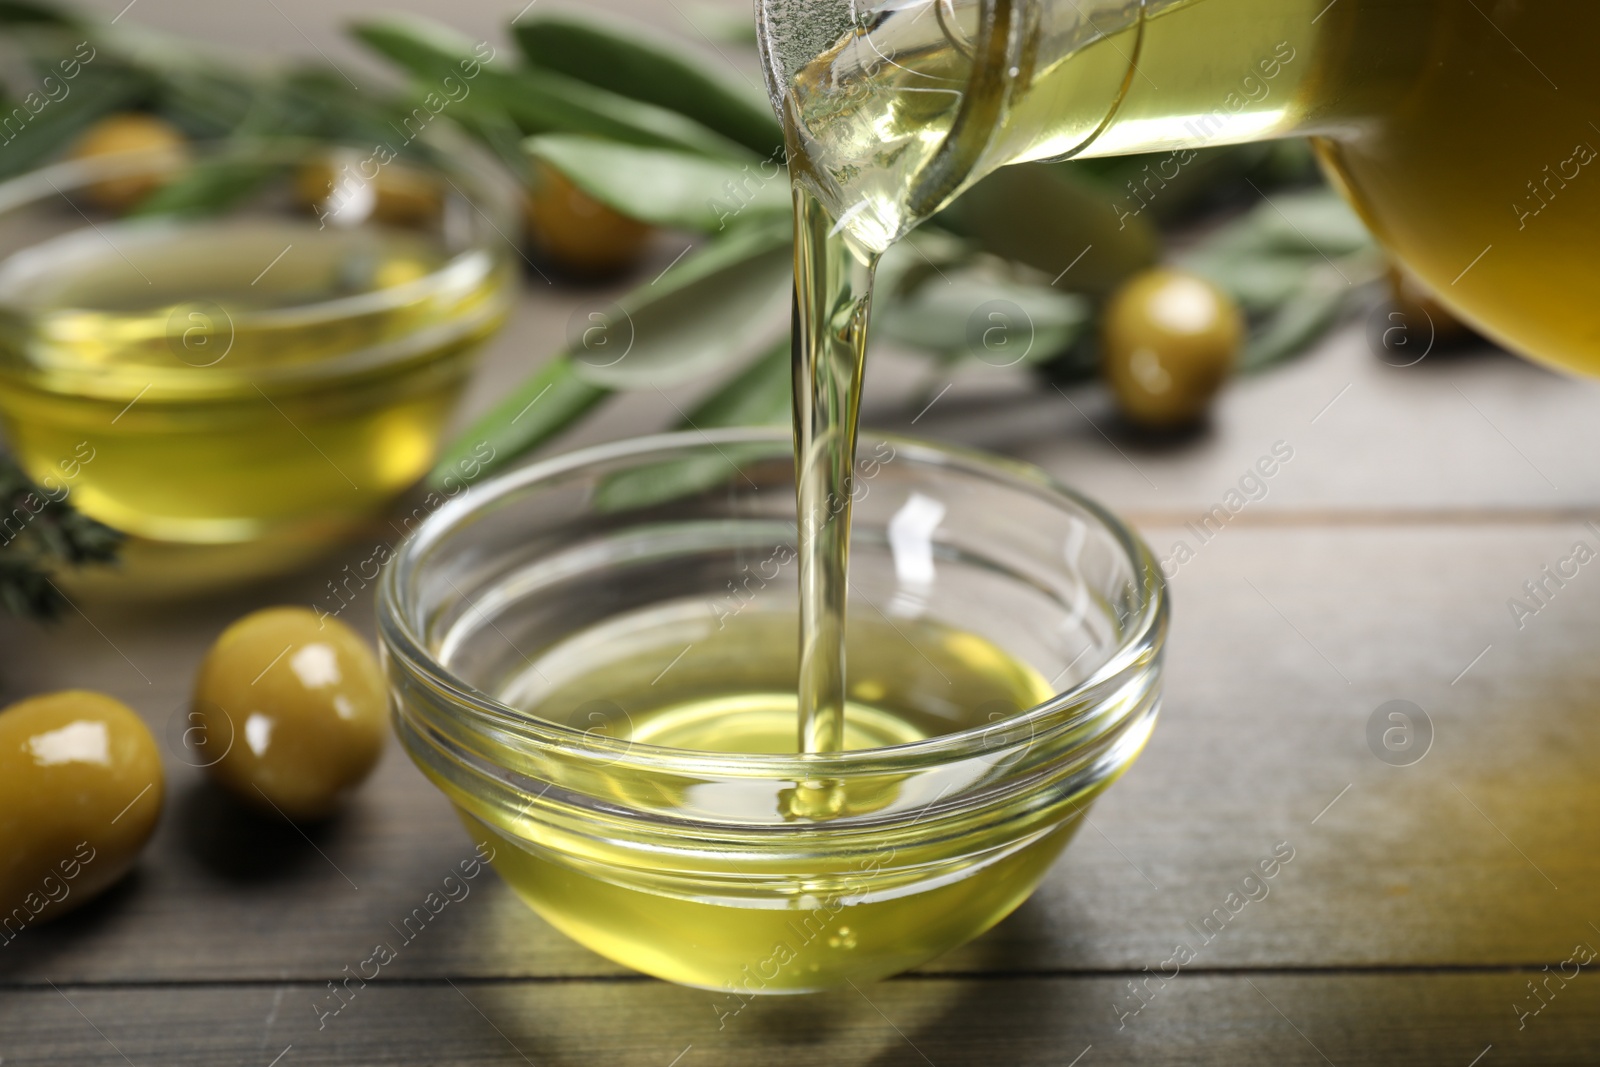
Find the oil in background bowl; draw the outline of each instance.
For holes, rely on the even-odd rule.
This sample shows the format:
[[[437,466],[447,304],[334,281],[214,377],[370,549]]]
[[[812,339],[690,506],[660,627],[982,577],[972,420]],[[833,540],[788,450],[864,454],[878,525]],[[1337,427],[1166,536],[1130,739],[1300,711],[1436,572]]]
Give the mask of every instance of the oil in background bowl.
[[[442,179],[433,214],[387,223],[380,212],[318,212],[293,189],[297,167],[278,166],[255,194],[218,216],[106,218],[79,215],[73,188],[58,173],[38,197],[12,196],[0,219],[0,409],[12,450],[35,481],[58,485],[71,464],[70,501],[83,512],[133,537],[127,552],[137,579],[206,582],[279,570],[325,549],[380,511],[426,471],[477,347],[506,317],[511,277],[504,257],[473,230],[470,203]],[[75,176],[87,184],[97,168],[79,165]]]

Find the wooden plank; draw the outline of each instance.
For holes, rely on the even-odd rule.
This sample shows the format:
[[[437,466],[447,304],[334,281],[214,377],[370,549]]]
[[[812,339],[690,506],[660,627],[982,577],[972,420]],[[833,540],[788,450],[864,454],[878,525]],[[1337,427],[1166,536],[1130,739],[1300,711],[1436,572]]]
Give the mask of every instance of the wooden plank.
[[[1123,429],[1100,385],[1077,386],[1064,395],[1019,371],[975,366],[955,375],[931,374],[924,363],[869,368],[867,417],[871,424],[1009,454],[1035,463],[1120,510],[1173,512],[1187,519],[1217,503],[1280,440],[1295,450],[1294,458],[1268,484],[1269,494],[1246,509],[1252,513],[1304,510],[1579,508],[1593,510],[1600,499],[1600,469],[1588,461],[1600,444],[1600,390],[1489,348],[1430,357],[1412,368],[1391,367],[1372,355],[1359,328],[1352,327],[1294,363],[1233,383],[1221,397],[1209,425],[1192,435],[1158,441]],[[951,382],[955,385],[918,418],[926,401]]]
[[[296,984],[141,989],[47,988],[9,994],[0,1003],[0,1048],[7,1064],[246,1064],[291,1067],[348,1063],[648,1067],[774,1064],[796,1067],[858,1065],[970,1065],[1306,1067],[1419,1064],[1480,1065],[1591,1064],[1600,1040],[1600,982],[1584,968],[1569,982],[1551,978],[1545,1001],[1532,1000],[1527,973],[1180,976],[1162,985],[1150,978],[1146,1002],[1127,991],[1132,976],[1036,978],[984,981],[942,979],[898,980],[811,998],[759,998],[745,1006],[724,996],[651,982],[526,983],[376,981],[338,1002],[325,988]],[[1516,1011],[1547,1005],[1519,1023]]]
[[[1206,950],[1205,966],[1544,964],[1557,961],[1576,939],[1593,936],[1600,858],[1575,829],[1600,823],[1600,720],[1593,715],[1600,627],[1600,570],[1586,568],[1519,632],[1505,604],[1543,564],[1559,558],[1584,531],[1570,526],[1225,529],[1178,573],[1165,718],[1137,768],[1107,796],[1038,896],[988,937],[933,966],[964,973],[1141,967],[1155,964],[1283,841],[1296,851],[1263,902],[1248,906]],[[470,848],[445,803],[395,751],[346,817],[313,833],[315,849],[287,825],[249,818],[216,802],[169,741],[172,806],[133,884],[78,916],[28,932],[0,960],[11,981],[271,980],[328,978],[409,911]],[[155,625],[147,615],[92,610],[102,638],[81,619],[53,632],[9,627],[7,697],[71,683],[103,688],[127,699],[160,728],[182,704],[200,648],[235,613],[267,600],[310,600],[320,582],[306,582],[171,612]],[[596,975],[617,970],[553,933],[498,886],[486,882],[396,966],[399,977]],[[1434,749],[1415,767],[1391,768],[1369,751],[1365,728],[1377,706],[1396,697],[1418,702],[1434,719]],[[1165,546],[1185,531],[1149,530],[1153,543]]]

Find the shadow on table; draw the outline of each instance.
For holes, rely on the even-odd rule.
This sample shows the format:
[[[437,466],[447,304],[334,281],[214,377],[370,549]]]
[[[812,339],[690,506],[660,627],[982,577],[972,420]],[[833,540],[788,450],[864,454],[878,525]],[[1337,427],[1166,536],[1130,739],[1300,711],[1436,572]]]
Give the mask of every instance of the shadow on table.
[[[0,946],[7,950],[0,958],[0,977],[23,972],[37,972],[59,953],[69,953],[82,944],[90,943],[123,921],[123,913],[143,891],[144,877],[136,867],[103,892],[62,915],[41,914],[41,920],[18,932]]]
[[[914,975],[808,996],[758,997],[745,1002],[716,992],[682,987],[637,976],[592,976],[536,982],[460,983],[458,988],[441,990],[439,1025],[488,1052],[509,1046],[541,1067],[581,1067],[603,1062],[614,1067],[652,1067],[733,1064],[780,1065],[784,1067],[889,1067],[988,1065],[1009,1062],[1005,1049],[1019,1041],[1034,1044],[1077,1038],[1082,1022],[1105,1013],[1101,1004],[1081,1002],[1081,985],[1033,980],[1027,959],[1014,959],[1007,946],[1042,934],[1041,918],[1024,910],[1007,921],[1007,937],[994,952],[971,957],[972,973]]]
[[[326,863],[317,850],[327,853],[343,835],[345,820],[338,816],[297,826],[276,813],[263,812],[240,801],[205,778],[190,784],[175,800],[173,815],[181,845],[211,874],[230,881],[259,883],[292,879],[307,866]]]

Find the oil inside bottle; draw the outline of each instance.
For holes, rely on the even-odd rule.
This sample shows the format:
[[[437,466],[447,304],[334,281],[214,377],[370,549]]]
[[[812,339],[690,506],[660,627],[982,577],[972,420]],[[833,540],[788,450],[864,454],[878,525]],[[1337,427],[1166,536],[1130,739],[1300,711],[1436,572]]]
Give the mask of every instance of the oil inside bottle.
[[[1329,172],[1382,241],[1453,310],[1498,341],[1534,359],[1588,374],[1600,373],[1600,263],[1589,251],[1600,228],[1600,127],[1589,106],[1600,94],[1600,72],[1587,53],[1600,27],[1600,7],[1582,0],[1542,0],[1486,5],[1447,0],[1150,0],[1141,5],[989,0],[997,24],[1089,11],[1089,35],[1035,34],[1006,69],[982,78],[976,26],[950,20],[953,11],[973,20],[980,5],[927,0],[877,8],[793,76],[785,107],[807,184],[858,245],[880,251],[965,188],[1001,165],[1023,161],[1167,151],[1293,135],[1313,135]],[[1137,211],[1164,188],[1159,176],[1118,191],[1107,214]],[[1063,267],[1082,249],[1062,249]]]

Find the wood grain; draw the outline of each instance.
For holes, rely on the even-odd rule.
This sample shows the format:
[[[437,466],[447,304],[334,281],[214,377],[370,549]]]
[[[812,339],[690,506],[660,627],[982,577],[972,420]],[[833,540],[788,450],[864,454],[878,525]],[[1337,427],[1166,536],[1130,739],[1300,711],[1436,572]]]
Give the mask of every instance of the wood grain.
[[[785,1067],[1014,1065],[1180,1067],[1202,1062],[1251,1067],[1357,1067],[1399,1063],[1561,1065],[1593,1064],[1593,1018],[1600,1013],[1600,982],[1585,973],[1563,988],[1553,981],[1547,1007],[1519,1023],[1513,1004],[1528,1003],[1525,972],[1435,974],[1195,974],[1156,985],[1137,1016],[1126,975],[995,979],[902,979],[822,996],[757,1000],[737,1014],[713,994],[653,982],[608,980],[560,983],[445,981],[375,985],[355,990],[338,1016],[320,1014],[332,1000],[327,990],[296,983],[130,989],[60,987],[10,994],[0,1005],[0,1048],[29,1064],[238,1064],[537,1065],[541,1067],[698,1067],[781,1063]]]
[[[1591,771],[1600,748],[1600,720],[1593,715],[1600,601],[1578,580],[1519,632],[1504,601],[1579,536],[1570,525],[1228,529],[1178,573],[1164,720],[1136,769],[1111,791],[1037,896],[988,937],[930,966],[941,973],[1132,969],[1156,964],[1281,841],[1296,851],[1265,900],[1247,907],[1203,953],[1206,967],[1536,966],[1559,961],[1576,940],[1592,937],[1600,858],[1575,829],[1600,823],[1600,785]],[[77,916],[26,932],[0,958],[8,982],[316,980],[332,976],[413,907],[471,847],[445,803],[396,750],[346,815],[303,836],[283,821],[247,814],[203,784],[164,725],[182,704],[198,651],[228,616],[263,599],[294,599],[283,586],[245,602],[176,611],[155,629],[140,615],[108,613],[51,632],[13,631],[8,696],[73,681],[124,696],[166,734],[172,805],[133,882]],[[487,881],[438,921],[394,969],[395,978],[594,976],[618,970],[555,934],[498,885]],[[1399,769],[1379,762],[1367,745],[1366,723],[1381,702],[1412,699],[1433,717],[1434,747],[1418,765]],[[1157,546],[1184,531],[1148,530]]]
[[[202,783],[172,730],[205,645],[234,616],[267,603],[317,603],[346,560],[338,556],[271,586],[156,607],[87,601],[56,629],[0,625],[5,699],[68,685],[101,688],[129,701],[163,738],[171,805],[135,876],[104,899],[0,948],[0,1053],[6,1064],[122,1062],[84,1015],[136,1063],[267,1062],[293,1044],[283,1062],[512,1063],[540,1063],[671,1063],[765,1062],[806,1063],[1067,1063],[1092,1044],[1084,1063],[1469,1063],[1493,1043],[1485,1063],[1590,1063],[1600,1029],[1587,971],[1521,1031],[1512,1005],[1580,943],[1600,944],[1597,855],[1583,830],[1600,822],[1600,720],[1594,715],[1600,618],[1600,571],[1583,570],[1519,627],[1506,602],[1580,539],[1600,545],[1586,521],[1600,496],[1529,494],[1526,468],[1479,466],[1476,485],[1431,482],[1426,466],[1359,456],[1373,491],[1362,497],[1336,458],[1284,469],[1268,495],[1203,543],[1185,522],[1238,477],[1233,431],[1166,456],[1125,456],[1085,424],[1050,438],[1043,425],[1016,449],[1133,507],[1159,500],[1162,522],[1143,531],[1162,557],[1186,539],[1195,552],[1172,579],[1175,608],[1163,720],[1139,765],[1106,796],[1039,893],[989,935],[912,976],[837,997],[749,1007],[719,1032],[714,997],[639,979],[557,935],[488,875],[321,1032],[312,1003],[472,848],[444,802],[395,749],[346,815],[307,832],[242,811]],[[1368,748],[1367,721],[1382,702],[1411,699],[1432,717],[1434,746],[1415,767],[1388,767]],[[1201,945],[1196,928],[1280,841],[1296,852],[1269,890]],[[1475,434],[1467,407],[1424,424],[1375,421],[1367,429],[1391,451]],[[1163,965],[1181,940],[1196,950],[1192,967],[1119,1031],[1130,982]],[[1352,337],[1259,388],[1269,396],[1363,356]],[[958,410],[994,427],[1051,403],[1000,390]],[[583,432],[590,435],[641,429],[638,397]],[[1543,373],[1512,363],[1486,364],[1532,391],[1556,389]],[[1582,441],[1581,396],[1549,420]],[[1275,400],[1228,417],[1269,425],[1286,407]],[[344,616],[370,633],[370,592]],[[1142,474],[1173,490],[1151,495]]]

